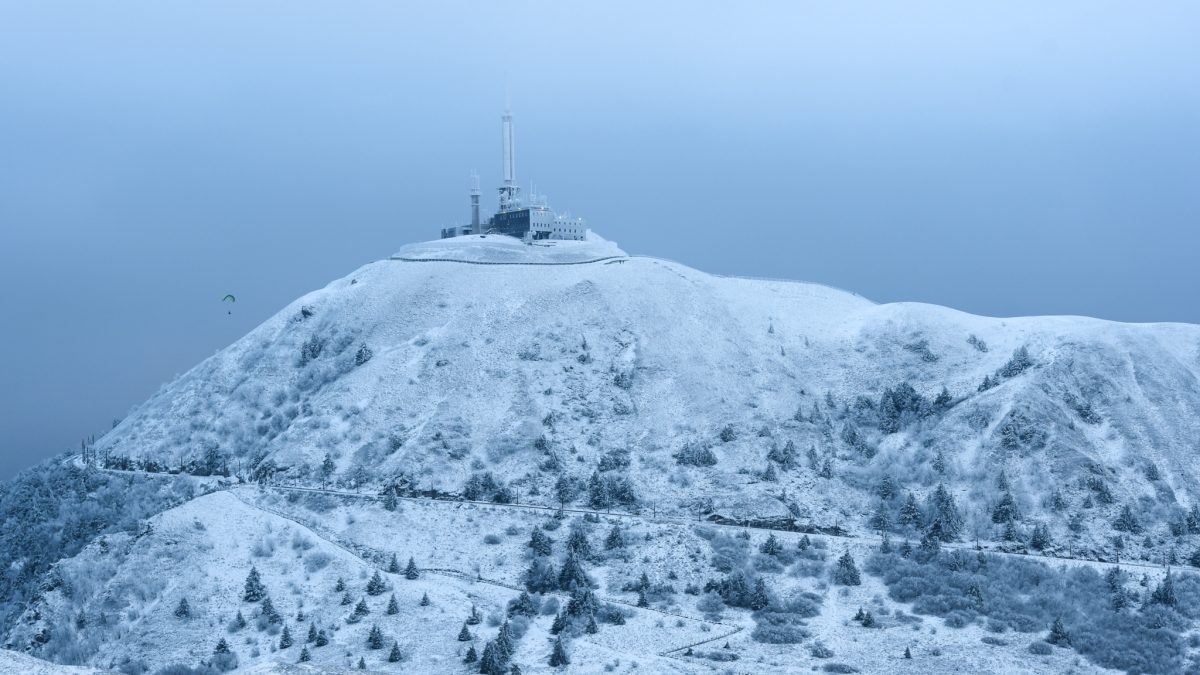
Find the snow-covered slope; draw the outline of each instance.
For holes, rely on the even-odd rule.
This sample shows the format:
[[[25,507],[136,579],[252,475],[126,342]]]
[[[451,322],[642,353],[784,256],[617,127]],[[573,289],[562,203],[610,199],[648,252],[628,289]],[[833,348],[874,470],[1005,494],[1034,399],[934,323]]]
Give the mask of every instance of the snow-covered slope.
[[[711,499],[717,512],[744,517],[792,512],[823,524],[859,524],[871,507],[869,487],[886,472],[920,496],[940,481],[956,487],[959,498],[983,511],[1001,495],[994,484],[1003,471],[1026,514],[1038,514],[1055,489],[1077,509],[1094,489],[1109,490],[1111,503],[1085,509],[1084,519],[1108,521],[1125,502],[1164,519],[1200,498],[1200,464],[1194,462],[1200,430],[1200,327],[1176,324],[1130,325],[1076,317],[986,318],[919,303],[875,304],[850,293],[808,283],[717,277],[656,258],[626,257],[609,241],[569,242],[534,248],[503,237],[465,237],[410,246],[298,300],[246,336],[162,389],[101,441],[99,453],[175,463],[205,459],[246,476],[277,470],[276,478],[304,483],[382,484],[402,474],[419,488],[459,492],[471,474],[485,469],[511,484],[517,497],[553,502],[550,486],[562,471],[585,480],[607,454],[646,506],[686,512],[695,498]],[[901,417],[898,430],[882,430],[876,417],[882,393],[907,381],[934,410]],[[758,481],[772,447],[781,448],[793,442],[800,468],[779,473],[779,482]],[[689,443],[709,445],[718,463],[711,467],[681,466],[673,456]],[[1046,514],[1058,541],[1067,539],[1067,511]],[[1030,365],[997,375],[1021,348],[1027,349]],[[990,539],[990,521],[975,518],[973,535]],[[433,260],[577,264],[474,264]],[[934,407],[930,401],[945,387],[950,398]],[[337,470],[330,476],[321,471],[327,454]],[[833,479],[818,477],[828,458]],[[986,377],[998,386],[978,392]]]
[[[626,254],[604,239],[533,246],[489,235],[414,244],[307,295],[161,390],[69,466],[123,479],[168,471],[205,477],[173,479],[178,501],[137,529],[106,535],[54,567],[4,644],[56,660],[140,673],[172,664],[214,664],[214,648],[223,637],[245,672],[336,672],[359,664],[387,672],[478,672],[479,664],[463,664],[469,646],[485,649],[510,603],[544,562],[561,571],[577,553],[603,606],[574,617],[563,633],[575,672],[849,672],[847,663],[871,672],[1100,672],[1097,663],[1139,672],[1170,671],[1200,656],[1183,637],[1196,628],[1200,581],[1179,579],[1179,613],[1163,617],[1151,581],[1110,575],[1117,553],[1128,570],[1186,561],[1200,536],[1200,327],[1177,324],[1129,325],[1078,317],[988,318],[917,303],[876,304],[849,292],[809,283],[712,276],[670,261]],[[559,579],[534,595],[532,615],[516,614],[512,660],[527,672],[548,671],[571,584]],[[244,600],[243,583],[255,566],[282,620],[263,623],[261,601]],[[1034,640],[1059,616],[1076,635],[1078,654]],[[1021,556],[966,553],[975,547],[1082,559],[1062,568],[1041,566]],[[925,540],[911,564],[877,539],[881,529],[895,539]],[[872,562],[858,585],[841,576],[847,556]],[[388,569],[391,556],[416,559],[418,580]],[[825,537],[728,527],[730,522],[840,535]],[[456,639],[473,604],[487,620]],[[327,631],[329,644],[319,648],[305,640],[309,624]],[[385,593],[364,595],[374,573],[384,574]],[[386,645],[376,651],[365,642],[376,624]],[[359,622],[349,615],[360,597],[371,612]],[[282,646],[282,625],[290,626],[295,643]],[[1100,596],[1071,605],[1081,588]],[[1115,610],[1096,617],[1111,591]],[[1144,601],[1138,612],[1121,612],[1132,598]],[[250,626],[230,626],[240,611]]]

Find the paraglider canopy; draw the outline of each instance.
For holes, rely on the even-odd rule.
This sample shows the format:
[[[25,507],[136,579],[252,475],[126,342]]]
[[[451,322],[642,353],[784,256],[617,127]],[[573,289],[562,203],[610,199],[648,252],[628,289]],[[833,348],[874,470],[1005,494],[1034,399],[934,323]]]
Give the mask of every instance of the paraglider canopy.
[[[233,303],[237,302],[235,296],[231,294],[228,294],[223,297],[222,303],[228,302]],[[227,311],[228,316],[232,314],[231,311]]]

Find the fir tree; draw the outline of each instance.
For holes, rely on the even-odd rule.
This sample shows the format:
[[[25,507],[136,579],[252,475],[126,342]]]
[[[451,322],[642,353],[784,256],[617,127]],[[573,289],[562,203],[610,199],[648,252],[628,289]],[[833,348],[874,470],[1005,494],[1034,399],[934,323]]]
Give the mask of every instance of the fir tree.
[[[346,591],[347,587],[343,578],[339,577],[336,582],[335,588],[335,592],[341,592]]]
[[[427,594],[428,593],[424,593],[419,603],[420,606],[424,607],[429,606],[431,602]]]
[[[186,597],[181,598],[174,611],[174,616],[181,619],[189,619],[192,615],[192,611]]]
[[[464,623],[461,630],[457,637],[457,640],[465,642],[470,641],[474,638],[468,629],[466,622]]]
[[[247,623],[240,609],[237,613],[233,622],[233,626],[234,630],[240,630],[245,627]]]
[[[880,499],[885,501],[890,500],[896,495],[897,489],[895,483],[890,474],[885,474],[875,489],[876,494]]]
[[[366,591],[368,595],[376,596],[381,594],[386,590],[386,586],[379,572],[376,570],[366,586]]]
[[[339,603],[344,606],[349,605],[353,602],[352,598],[349,591],[345,591]]]
[[[991,515],[992,521],[997,524],[1009,523],[1020,518],[1015,500],[1010,492],[1005,492],[994,508]]]
[[[1177,598],[1174,592],[1172,576],[1169,567],[1163,579],[1156,587],[1150,597],[1150,603],[1155,604],[1161,604],[1167,606],[1175,606],[1177,603]]]
[[[549,632],[553,635],[558,635],[566,626],[568,621],[566,614],[560,611],[555,617]]]
[[[556,638],[552,653],[549,659],[549,666],[557,668],[563,667],[570,664],[569,656],[562,642],[561,636]]]
[[[939,483],[930,499],[929,509],[931,520],[940,520],[940,537],[942,541],[950,541],[956,538],[962,526],[962,518],[954,499],[944,485]]]
[[[318,635],[317,630],[315,626],[315,622],[311,622],[306,638],[306,643],[312,643],[316,641]]]
[[[398,603],[394,594],[393,593],[390,597],[385,613],[388,615],[396,615],[399,611]]]
[[[256,602],[262,599],[265,595],[265,588],[261,581],[260,576],[256,568],[253,565],[245,582],[244,589],[243,600],[247,602]]]
[[[322,647],[328,645],[328,638],[324,630],[319,630],[316,637],[314,643],[316,647]]]
[[[612,550],[622,548],[626,545],[620,529],[619,525],[614,525],[605,540],[605,548],[608,550]]]
[[[580,563],[574,553],[569,553],[559,574],[558,580],[560,589],[568,591],[578,587],[590,587],[589,580]]]
[[[1134,534],[1140,533],[1141,527],[1129,504],[1125,504],[1122,509],[1121,513],[1112,526],[1118,531]]]
[[[506,619],[498,629],[497,638],[493,641],[503,661],[507,662],[511,657],[515,650],[515,643],[508,620]]]
[[[381,649],[384,645],[384,639],[381,629],[376,625],[373,624],[368,634],[367,643],[368,648],[373,649]]]
[[[260,610],[261,616],[266,618],[268,622],[274,624],[283,622],[281,616],[274,606],[270,596],[265,596],[262,601]]]
[[[1052,624],[1049,635],[1046,639],[1046,642],[1063,647],[1071,646],[1071,638],[1060,618],[1056,617]]]
[[[503,675],[504,666],[504,662],[494,642],[486,643],[482,656],[479,661],[479,672],[484,675]]]
[[[531,617],[537,615],[537,606],[527,591],[522,591],[520,595],[509,604],[508,611],[508,616],[521,615]]]
[[[599,630],[598,626],[595,621],[594,615],[588,615],[588,621],[585,628],[585,632],[588,634],[596,634]]]
[[[868,524],[873,529],[882,532],[887,531],[891,526],[891,522],[885,504],[881,501],[877,506],[875,511],[871,517]]]
[[[223,654],[230,653],[231,650],[227,642],[224,638],[221,638],[216,645],[213,652],[215,654]]]
[[[534,527],[531,532],[530,540],[528,545],[533,551],[535,555],[544,556],[549,556],[552,552],[553,540],[545,534],[543,530],[538,527]]]
[[[778,476],[773,463],[768,462],[765,469],[762,473],[762,480],[769,482],[778,482]]]
[[[464,663],[469,664],[474,663],[478,661],[478,656],[474,646],[469,646],[464,658]]]
[[[902,658],[908,659],[912,659],[910,648],[906,646],[904,653],[904,657]]]
[[[1037,523],[1034,528],[1030,542],[1031,547],[1040,551],[1049,547],[1051,543],[1048,527],[1043,523]]]
[[[370,610],[364,598],[360,598],[353,611],[353,615],[360,618],[369,614]]]
[[[901,509],[898,520],[899,524],[905,526],[916,526],[920,524],[922,520],[922,516],[921,511],[912,492],[909,492]]]
[[[279,649],[287,649],[293,645],[293,639],[289,628],[286,624],[283,628],[280,638],[279,645]]]
[[[798,543],[798,550],[802,553],[808,550],[811,545],[811,541],[806,533],[801,538]]]
[[[756,580],[754,589],[750,595],[749,604],[749,608],[755,611],[765,609],[769,603],[769,595],[766,588],[765,582],[761,577]]]
[[[847,549],[838,560],[833,575],[833,580],[836,584],[851,586],[856,586],[861,584],[861,580],[859,571],[851,554]]]
[[[567,540],[566,545],[568,552],[585,559],[591,557],[592,551],[585,532],[580,528],[573,528]]]
[[[770,533],[768,537],[759,548],[760,553],[767,555],[776,556],[782,553],[783,547],[782,545],[776,537],[774,533]]]
[[[639,589],[638,594],[638,598],[636,606],[640,608],[645,608],[650,607],[644,589]]]
[[[511,666],[509,673],[509,675],[523,675],[522,671],[518,665],[514,663]]]
[[[306,645],[301,650],[299,655],[298,662],[302,663],[311,661],[311,656]]]
[[[400,662],[403,656],[397,642],[394,641],[391,649],[388,656],[387,661],[393,663]]]
[[[472,605],[471,612],[465,622],[468,625],[478,625],[482,620],[482,616],[478,611],[475,605]]]
[[[882,536],[879,551],[884,554],[891,553],[893,549],[891,541],[889,536],[887,532],[884,532]]]
[[[419,572],[414,560],[411,556],[404,571],[406,579],[413,580],[419,578]]]
[[[362,670],[366,670],[365,658],[361,657],[360,658],[357,665],[357,669]]]
[[[833,469],[831,460],[827,456],[818,472],[818,476],[825,479],[832,479],[833,475]]]
[[[397,557],[394,552],[391,557],[386,571],[390,574],[399,574],[401,570]]]

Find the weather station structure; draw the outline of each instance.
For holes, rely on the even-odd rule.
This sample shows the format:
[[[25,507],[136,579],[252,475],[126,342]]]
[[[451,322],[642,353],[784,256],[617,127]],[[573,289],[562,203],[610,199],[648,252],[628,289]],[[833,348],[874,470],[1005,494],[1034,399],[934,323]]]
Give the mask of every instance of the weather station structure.
[[[550,208],[544,195],[538,196],[531,187],[528,200],[523,199],[516,177],[515,142],[511,112],[506,108],[502,116],[502,130],[503,182],[498,189],[499,197],[498,211],[484,222],[480,218],[480,191],[478,175],[472,173],[470,194],[471,220],[470,225],[457,225],[441,229],[441,238],[447,238],[470,235],[485,235],[491,233],[512,236],[528,242],[543,240],[586,240],[587,222],[582,218],[572,218],[567,214],[557,213]]]

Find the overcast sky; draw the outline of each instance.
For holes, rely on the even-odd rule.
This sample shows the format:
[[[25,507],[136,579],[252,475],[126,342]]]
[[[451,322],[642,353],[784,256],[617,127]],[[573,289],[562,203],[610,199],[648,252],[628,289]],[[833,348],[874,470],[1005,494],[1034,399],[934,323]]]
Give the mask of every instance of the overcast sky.
[[[0,281],[5,289],[0,337],[0,479],[104,429],[162,384],[241,335],[299,295],[467,217],[468,174],[480,172],[490,210],[500,170],[499,120],[507,78],[516,122],[518,177],[631,252],[663,256],[712,272],[815,280],[850,289],[877,301],[928,301],[987,315],[1082,314],[1124,321],[1200,321],[1200,39],[1200,2],[801,3],[493,3],[100,2],[0,2]],[[219,302],[227,292],[239,297],[232,317]]]

